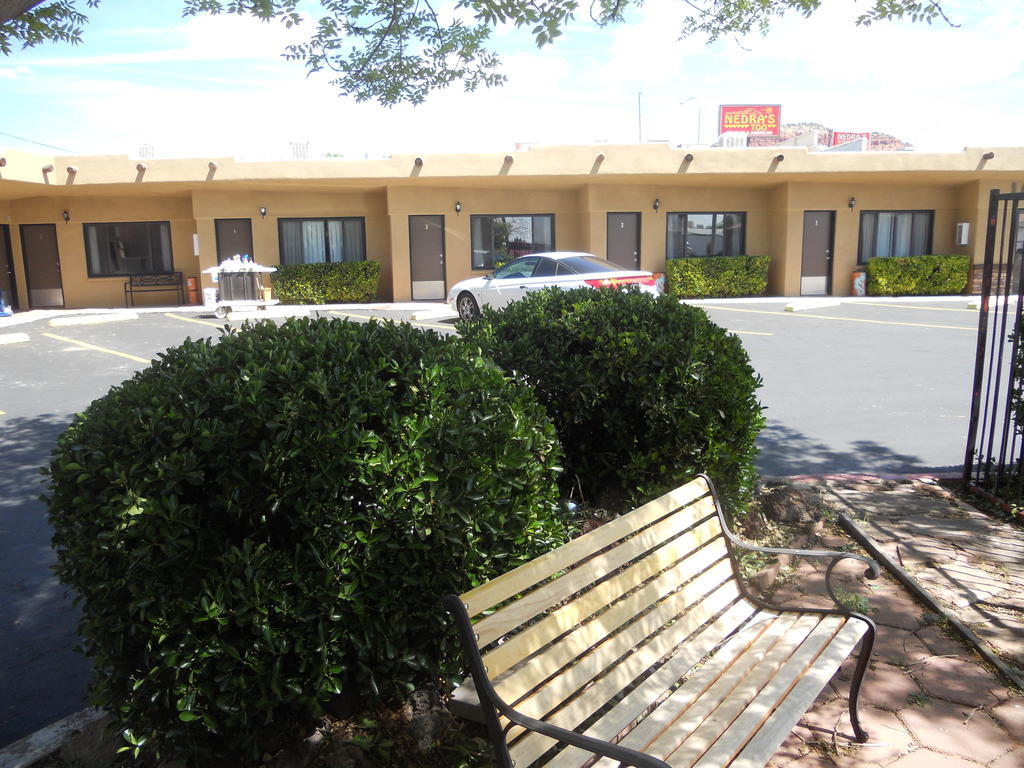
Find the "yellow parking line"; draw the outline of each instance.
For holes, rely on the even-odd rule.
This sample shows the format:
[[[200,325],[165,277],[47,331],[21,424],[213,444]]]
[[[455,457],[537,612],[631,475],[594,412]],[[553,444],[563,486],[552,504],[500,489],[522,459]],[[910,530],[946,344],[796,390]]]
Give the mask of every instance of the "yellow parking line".
[[[877,320],[858,318],[845,318],[803,313],[795,313],[759,310],[754,310],[720,306],[707,306],[706,309],[771,315],[779,317],[824,319],[845,322],[858,322],[862,323],[945,329],[967,330],[977,332],[979,328],[968,326],[958,326]]]
[[[51,338],[76,345],[82,348],[88,349],[126,358],[141,363],[150,363],[151,360],[99,346],[58,335],[49,333],[42,333],[42,335]]]
[[[900,308],[921,310],[936,311],[963,312],[977,314],[979,310],[973,309],[966,309],[935,307],[924,305],[910,305],[894,304],[878,302],[867,302],[859,301],[855,302],[849,301],[845,301],[841,304],[854,305],[860,305],[886,307]]]
[[[200,320],[184,316],[171,313],[165,313],[165,316],[171,318],[194,323],[220,328],[224,327],[224,323],[218,323],[210,321]]]
[[[330,314],[345,317],[357,318],[364,321],[374,319],[387,320],[390,318],[376,318],[371,316],[348,313],[336,310],[330,310]],[[435,324],[418,321],[404,321],[412,325],[420,327],[435,328],[447,330],[454,330],[454,327],[450,325]]]
[[[1,410],[0,411],[0,415],[5,415],[6,412]]]

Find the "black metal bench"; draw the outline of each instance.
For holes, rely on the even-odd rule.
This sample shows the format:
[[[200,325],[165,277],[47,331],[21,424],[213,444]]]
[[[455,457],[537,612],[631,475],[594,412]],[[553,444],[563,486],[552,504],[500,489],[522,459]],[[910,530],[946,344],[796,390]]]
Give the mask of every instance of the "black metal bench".
[[[134,293],[160,291],[174,291],[178,293],[179,305],[184,305],[184,281],[182,272],[173,272],[171,273],[148,273],[132,274],[124,284],[126,306],[134,306]]]
[[[755,768],[765,764],[859,642],[861,647],[850,690],[850,713],[855,739],[866,742],[856,704],[875,638],[874,622],[841,606],[831,583],[833,567],[844,557],[868,564],[871,578],[879,575],[875,562],[851,553],[760,548],[741,543],[728,528],[709,478],[701,477],[461,596],[446,595],[445,606],[455,618],[473,679],[458,687],[450,705],[453,713],[486,723],[499,767],[617,765],[644,768]],[[837,609],[782,609],[768,604],[747,590],[740,577],[735,556],[737,548],[831,559],[825,582]]]

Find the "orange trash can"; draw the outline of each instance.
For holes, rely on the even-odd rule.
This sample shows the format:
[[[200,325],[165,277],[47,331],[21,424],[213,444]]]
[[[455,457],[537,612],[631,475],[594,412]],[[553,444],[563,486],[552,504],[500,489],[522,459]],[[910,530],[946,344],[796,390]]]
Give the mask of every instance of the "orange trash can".
[[[199,279],[196,277],[188,277],[186,282],[187,286],[187,300],[190,305],[197,305],[201,303],[200,296]]]

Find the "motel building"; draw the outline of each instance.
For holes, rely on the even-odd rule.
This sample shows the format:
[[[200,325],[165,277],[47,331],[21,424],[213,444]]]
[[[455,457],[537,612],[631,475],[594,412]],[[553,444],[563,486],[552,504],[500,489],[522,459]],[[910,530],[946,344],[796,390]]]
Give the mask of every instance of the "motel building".
[[[491,271],[499,232],[516,243],[515,255],[546,250],[585,250],[626,266],[663,273],[667,259],[746,254],[770,256],[769,295],[850,295],[852,273],[871,256],[966,253],[977,266],[983,260],[989,190],[1011,191],[1024,181],[1024,148],[969,148],[953,153],[862,151],[827,152],[804,146],[673,148],[666,144],[533,147],[509,154],[397,155],[378,160],[239,162],[231,158],[133,159],[126,156],[53,156],[0,150],[0,285],[14,309],[124,307],[128,275],[179,273],[205,289],[213,286],[204,270],[240,253],[263,265],[367,259],[381,264],[379,301],[443,300],[452,283]],[[176,293],[154,291],[133,297],[137,305],[175,305]]]

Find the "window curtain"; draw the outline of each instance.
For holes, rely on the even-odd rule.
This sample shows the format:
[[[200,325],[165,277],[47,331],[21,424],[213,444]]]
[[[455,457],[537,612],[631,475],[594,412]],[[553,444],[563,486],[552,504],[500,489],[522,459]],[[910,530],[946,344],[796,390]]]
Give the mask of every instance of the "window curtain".
[[[281,221],[281,262],[284,264],[298,264],[302,263],[302,231],[301,222],[295,221]]]
[[[324,221],[303,221],[302,226],[302,256],[301,263],[324,263],[326,259]]]

